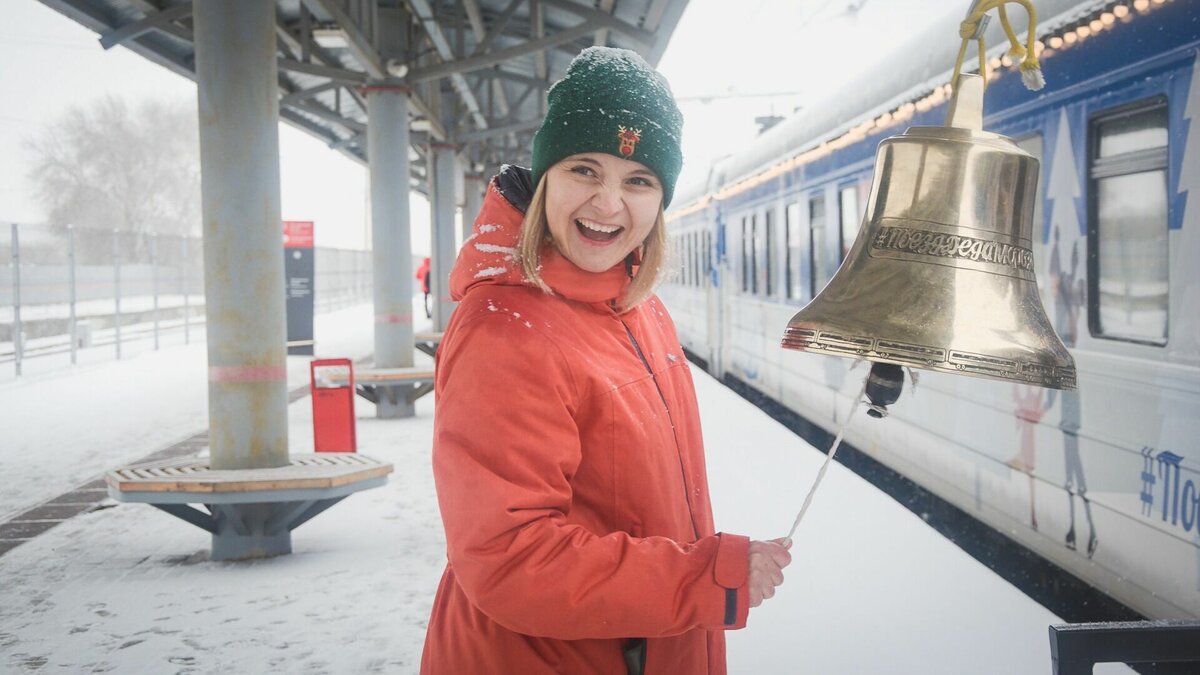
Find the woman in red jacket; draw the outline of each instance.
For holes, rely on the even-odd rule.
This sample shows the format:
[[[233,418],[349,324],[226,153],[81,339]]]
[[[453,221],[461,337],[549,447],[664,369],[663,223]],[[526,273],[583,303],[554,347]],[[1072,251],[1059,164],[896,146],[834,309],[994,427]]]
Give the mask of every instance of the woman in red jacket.
[[[791,557],[781,545],[714,531],[694,387],[672,320],[652,290],[666,251],[663,208],[669,204],[681,164],[679,134],[682,121],[665,80],[632,51],[590,47],[572,62],[565,77],[549,90],[547,115],[534,141],[532,171],[507,166],[492,180],[481,212],[451,274],[451,293],[459,302],[437,354],[434,470],[449,558],[430,618],[422,664],[424,674],[716,674],[725,672],[724,630],[744,627],[749,608],[772,596]]]

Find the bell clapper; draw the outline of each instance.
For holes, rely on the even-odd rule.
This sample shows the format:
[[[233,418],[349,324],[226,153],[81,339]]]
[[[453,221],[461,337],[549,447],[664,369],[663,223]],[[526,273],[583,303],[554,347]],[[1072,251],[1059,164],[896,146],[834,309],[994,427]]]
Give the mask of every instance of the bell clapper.
[[[904,379],[903,367],[895,364],[876,362],[872,367],[867,379],[865,393],[869,401],[869,408],[867,414],[873,418],[880,419],[888,415],[887,406],[897,401],[903,389]]]

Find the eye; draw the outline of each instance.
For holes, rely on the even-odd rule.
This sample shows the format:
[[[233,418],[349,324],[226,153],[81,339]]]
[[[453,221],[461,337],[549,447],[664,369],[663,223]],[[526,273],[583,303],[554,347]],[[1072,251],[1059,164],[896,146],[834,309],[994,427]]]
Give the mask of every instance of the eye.
[[[631,177],[627,182],[633,185],[644,187],[650,187],[652,188],[656,186],[654,182],[648,178],[639,176]]]
[[[596,175],[594,170],[590,166],[584,165],[577,165],[570,168],[570,172],[576,173],[583,176],[592,176]]]

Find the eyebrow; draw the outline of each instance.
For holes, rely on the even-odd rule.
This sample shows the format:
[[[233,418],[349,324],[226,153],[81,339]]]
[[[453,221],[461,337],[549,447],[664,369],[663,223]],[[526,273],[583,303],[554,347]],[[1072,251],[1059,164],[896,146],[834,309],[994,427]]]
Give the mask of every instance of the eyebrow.
[[[600,162],[589,157],[583,156],[568,157],[566,161],[581,162],[600,168],[601,166]],[[648,177],[656,181],[658,180],[656,175],[648,169],[644,168],[640,168],[632,171],[627,175],[632,176],[636,175]]]

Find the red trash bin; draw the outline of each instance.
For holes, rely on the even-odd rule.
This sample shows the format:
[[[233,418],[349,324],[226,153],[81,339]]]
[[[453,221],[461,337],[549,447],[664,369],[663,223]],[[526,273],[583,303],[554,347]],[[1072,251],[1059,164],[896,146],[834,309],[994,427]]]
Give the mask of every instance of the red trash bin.
[[[354,410],[355,388],[352,361],[348,359],[321,359],[310,362],[310,391],[313,408],[314,452],[356,452],[356,422]]]

